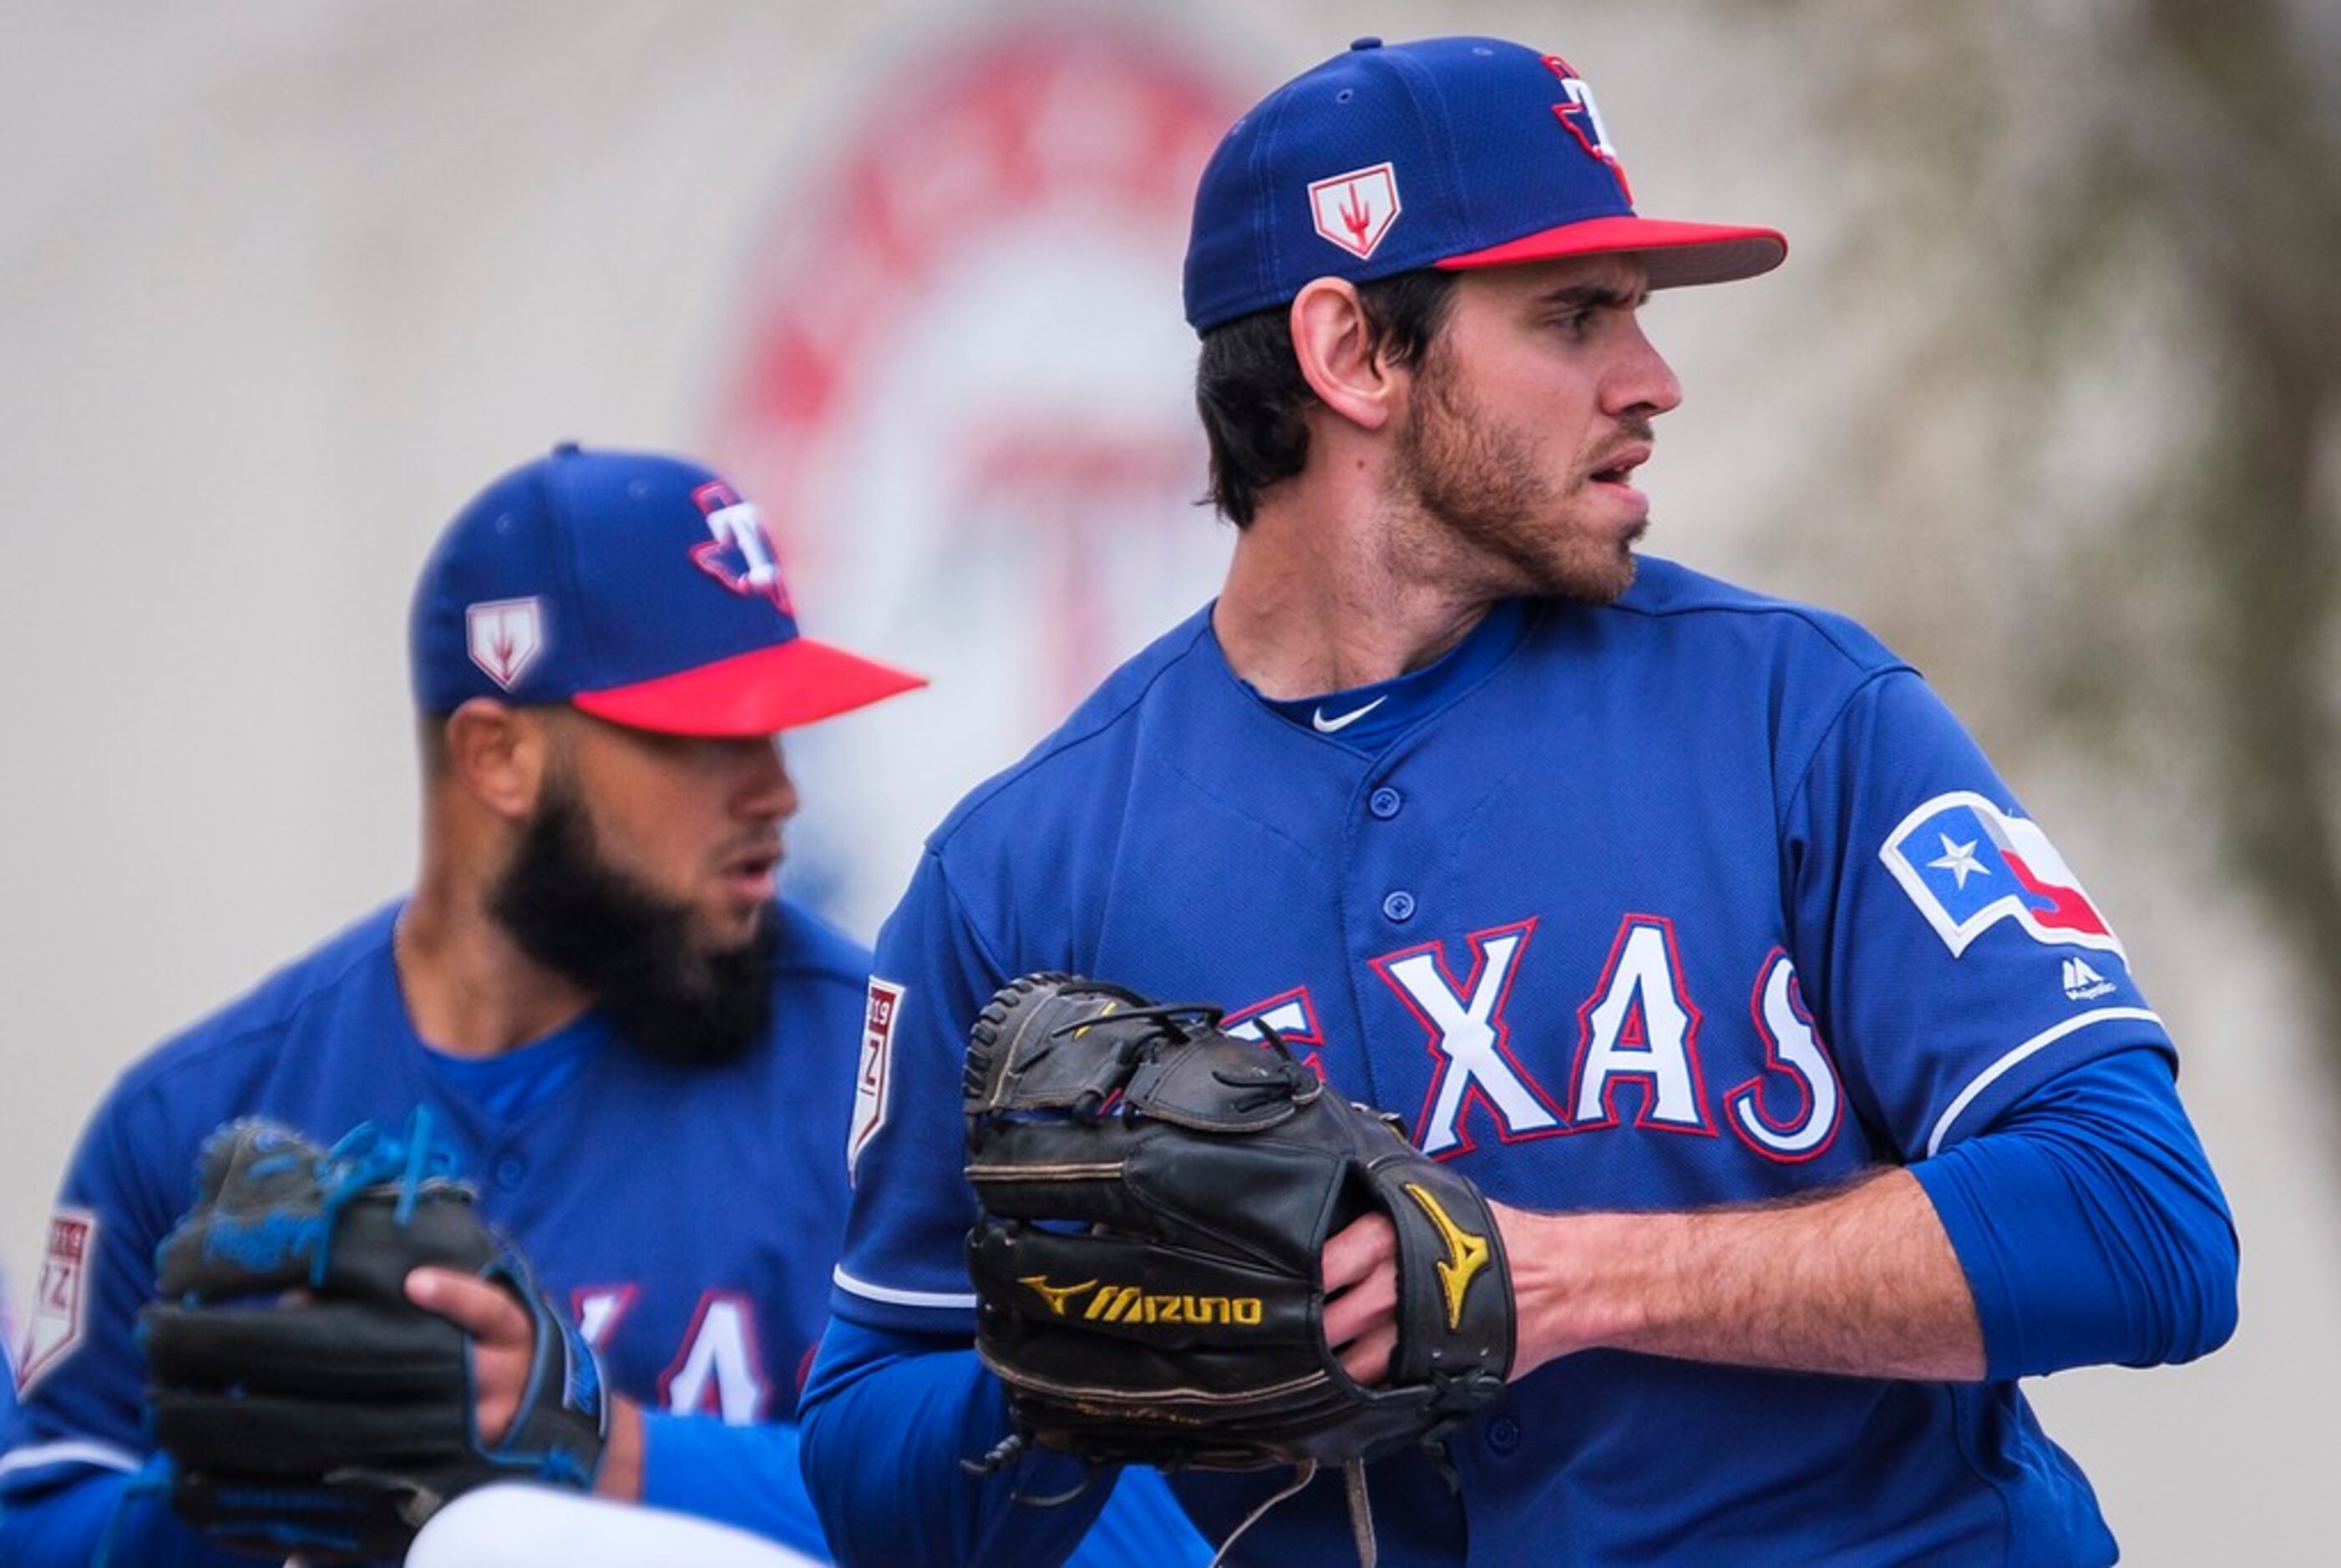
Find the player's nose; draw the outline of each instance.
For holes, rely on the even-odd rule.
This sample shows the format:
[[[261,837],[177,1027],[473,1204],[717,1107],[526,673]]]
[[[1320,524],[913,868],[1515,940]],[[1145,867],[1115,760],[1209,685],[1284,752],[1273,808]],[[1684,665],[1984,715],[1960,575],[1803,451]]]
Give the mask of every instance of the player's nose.
[[[788,769],[779,736],[743,744],[741,756],[742,769],[734,799],[735,810],[742,818],[760,821],[782,821],[792,817],[799,809],[800,797]]]
[[[1613,414],[1634,413],[1649,418],[1679,407],[1683,398],[1681,384],[1671,366],[1648,337],[1638,319],[1630,325],[1631,340],[1623,358],[1609,378],[1604,389],[1608,412]]]

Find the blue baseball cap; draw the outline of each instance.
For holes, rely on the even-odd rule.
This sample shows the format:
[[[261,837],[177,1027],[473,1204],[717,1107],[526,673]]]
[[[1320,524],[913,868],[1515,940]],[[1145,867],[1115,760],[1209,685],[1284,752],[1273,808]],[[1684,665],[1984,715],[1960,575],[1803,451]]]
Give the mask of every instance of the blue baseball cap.
[[[1447,37],[1390,45],[1370,37],[1277,89],[1227,132],[1199,184],[1185,273],[1186,317],[1198,332],[1292,300],[1308,283],[1327,275],[1361,282],[1426,267],[1457,270],[1599,253],[1635,253],[1645,262],[1652,289],[1728,281],[1768,272],[1786,257],[1786,241],[1776,230],[1641,218],[1589,85],[1561,57],[1490,37]]]
[[[760,512],[713,471],[677,457],[562,446],[492,482],[449,523],[422,571],[411,610],[410,657],[414,700],[422,711],[443,714],[478,696],[520,704],[564,704],[624,726],[678,735],[737,737],[772,734],[927,684],[924,679],[803,636]]]

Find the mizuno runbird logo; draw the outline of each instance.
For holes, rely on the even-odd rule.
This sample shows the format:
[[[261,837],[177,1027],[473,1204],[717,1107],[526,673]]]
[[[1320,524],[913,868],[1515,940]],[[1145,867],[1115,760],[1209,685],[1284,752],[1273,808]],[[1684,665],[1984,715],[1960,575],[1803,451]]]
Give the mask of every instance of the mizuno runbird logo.
[[[1406,1183],[1403,1188],[1427,1213],[1447,1245],[1449,1256],[1435,1265],[1445,1297],[1449,1331],[1459,1330],[1466,1294],[1476,1274],[1491,1261],[1491,1245],[1487,1237],[1465,1231],[1455,1223],[1428,1189],[1415,1183]]]
[[[1149,1293],[1133,1284],[1101,1285],[1095,1279],[1061,1286],[1050,1284],[1045,1274],[1018,1277],[1046,1303],[1053,1316],[1078,1316],[1085,1321],[1124,1324],[1227,1324],[1240,1326],[1260,1326],[1264,1317],[1264,1300],[1252,1296],[1204,1295],[1173,1293]],[[1079,1296],[1094,1291],[1083,1310],[1074,1311]]]
[[[1028,1276],[1021,1276],[1019,1282],[1029,1286],[1043,1298],[1053,1315],[1062,1316],[1069,1299],[1095,1287],[1098,1282],[1094,1279],[1068,1286],[1051,1286],[1043,1274]]]

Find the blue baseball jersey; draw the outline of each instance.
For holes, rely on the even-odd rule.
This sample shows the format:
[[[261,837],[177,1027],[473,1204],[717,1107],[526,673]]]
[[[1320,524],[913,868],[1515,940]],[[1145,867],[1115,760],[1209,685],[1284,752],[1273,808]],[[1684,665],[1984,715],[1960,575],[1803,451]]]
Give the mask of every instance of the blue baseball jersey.
[[[1611,607],[1508,603],[1441,662],[1294,719],[1235,676],[1201,611],[1127,664],[1026,760],[976,791],[941,825],[878,946],[850,1147],[857,1191],[832,1304],[839,1317],[890,1334],[968,1333],[973,1318],[961,1254],[974,1204],[961,1174],[960,1080],[966,1029],[996,987],[1024,971],[1061,968],[1226,1009],[1235,1027],[1270,1027],[1343,1092],[1403,1114],[1417,1145],[1507,1204],[1543,1210],[1669,1210],[1790,1197],[1953,1146],[2052,1077],[2116,1052],[2171,1050],[2112,930],[2046,836],[1919,675],[1855,623],[1645,558],[1636,584]],[[1569,1561],[2107,1561],[2114,1549],[2084,1476],[2041,1432],[2013,1382],[1955,1384],[1793,1374],[1598,1350],[1561,1359],[1516,1382],[1453,1439],[1456,1490],[1412,1454],[1370,1467],[1386,1563]],[[1270,1512],[1244,1540],[1244,1561],[1332,1561],[1350,1550],[1340,1487],[1320,1484]],[[1268,1474],[1175,1475],[1172,1485],[1214,1540],[1282,1482]]]
[[[735,1063],[687,1069],[657,1063],[623,1043],[599,1011],[501,1060],[526,1070],[506,1087],[424,1047],[408,1021],[391,951],[396,905],[376,912],[130,1067],[87,1126],[62,1188],[41,1275],[45,1295],[26,1316],[26,1442],[0,1463],[0,1487],[24,1492],[51,1482],[59,1464],[134,1470],[150,1449],[141,1426],[144,1368],[131,1333],[138,1310],[154,1297],[155,1245],[194,1198],[194,1152],[209,1131],[238,1115],[272,1115],[327,1143],[368,1119],[397,1127],[414,1106],[427,1107],[480,1192],[481,1212],[517,1242],[549,1295],[571,1307],[615,1388],[655,1412],[712,1415],[732,1424],[790,1422],[803,1366],[825,1319],[826,1278],[842,1234],[844,1177],[832,1131],[847,1116],[866,960],[862,948],[782,903],[770,1036]]]

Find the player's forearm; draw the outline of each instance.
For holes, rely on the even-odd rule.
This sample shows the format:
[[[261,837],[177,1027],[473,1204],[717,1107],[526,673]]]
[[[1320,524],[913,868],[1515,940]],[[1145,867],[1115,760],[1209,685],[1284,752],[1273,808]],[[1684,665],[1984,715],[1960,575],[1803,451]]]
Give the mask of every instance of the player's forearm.
[[[643,1436],[640,1407],[623,1396],[612,1395],[607,1434],[593,1487],[594,1494],[616,1502],[636,1502],[642,1499],[643,1488]]]
[[[1968,1381],[1982,1377],[1986,1361],[1977,1315],[1965,1275],[1928,1197],[1908,1173],[1896,1169],[1815,1200],[1782,1206],[1668,1214],[1544,1215],[1499,1208],[1520,1317],[1515,1376],[1578,1349],[1609,1347],[1707,1362],[1868,1376]]]

